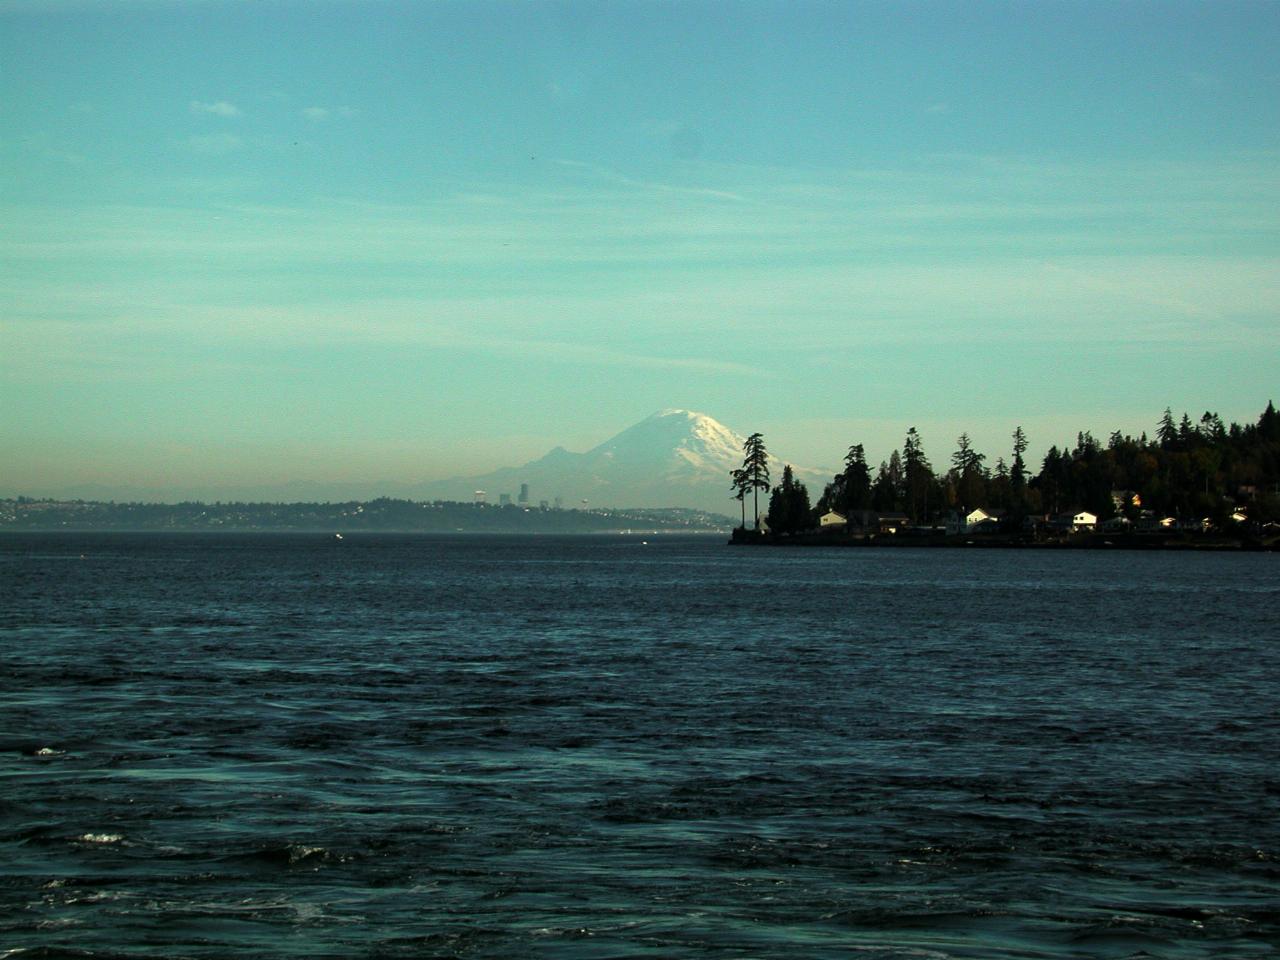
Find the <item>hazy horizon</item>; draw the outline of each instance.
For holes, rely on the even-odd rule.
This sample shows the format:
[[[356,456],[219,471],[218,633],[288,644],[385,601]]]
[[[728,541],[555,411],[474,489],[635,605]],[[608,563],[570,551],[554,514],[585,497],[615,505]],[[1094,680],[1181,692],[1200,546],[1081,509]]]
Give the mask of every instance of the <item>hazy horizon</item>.
[[[962,430],[993,464],[1022,424],[1035,459],[1083,431],[1153,433],[1163,408],[1251,423],[1276,392],[1280,303],[1280,6],[1258,3],[862,4],[164,3],[25,0],[0,6],[0,213],[8,229],[0,237],[0,497],[98,487],[218,500],[218,490],[369,489],[520,466],[557,446],[583,452],[663,407],[698,409],[804,466],[832,469],[853,442],[878,463],[917,425],[934,465],[946,464]]]

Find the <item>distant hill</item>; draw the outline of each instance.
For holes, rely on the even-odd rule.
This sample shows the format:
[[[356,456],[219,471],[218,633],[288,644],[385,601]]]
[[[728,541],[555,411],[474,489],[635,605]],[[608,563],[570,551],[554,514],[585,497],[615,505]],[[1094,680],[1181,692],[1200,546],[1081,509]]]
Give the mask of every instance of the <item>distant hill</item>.
[[[482,489],[490,502],[497,502],[503,493],[517,500],[522,484],[528,484],[531,504],[560,499],[565,507],[580,506],[585,499],[592,507],[681,507],[737,516],[739,509],[730,492],[730,471],[742,466],[744,437],[709,416],[689,410],[667,409],[658,412],[582,454],[557,447],[541,458],[519,467],[502,469],[486,474],[430,483],[414,489],[417,496],[465,501]],[[815,498],[830,477],[820,472],[792,466],[798,478],[805,480]],[[774,481],[781,478],[783,463],[775,457],[770,460]],[[762,511],[768,498],[762,498]]]

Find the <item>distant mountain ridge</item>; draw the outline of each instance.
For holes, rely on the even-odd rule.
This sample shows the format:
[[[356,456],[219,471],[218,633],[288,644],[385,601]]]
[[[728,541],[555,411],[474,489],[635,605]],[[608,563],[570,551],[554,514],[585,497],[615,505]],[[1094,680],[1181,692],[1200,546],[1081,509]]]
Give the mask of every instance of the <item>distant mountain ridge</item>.
[[[506,493],[516,500],[522,484],[529,484],[531,505],[560,498],[565,507],[580,506],[584,499],[593,507],[685,507],[736,516],[740,509],[730,493],[730,472],[742,465],[744,437],[707,415],[694,411],[674,408],[661,410],[584,453],[573,453],[560,446],[520,467],[506,468],[480,475],[424,484],[423,495],[441,499],[466,500],[482,489],[491,503]],[[795,474],[810,486],[815,500],[827,478],[822,472],[793,467]],[[775,482],[781,477],[783,461],[771,456],[770,469]]]

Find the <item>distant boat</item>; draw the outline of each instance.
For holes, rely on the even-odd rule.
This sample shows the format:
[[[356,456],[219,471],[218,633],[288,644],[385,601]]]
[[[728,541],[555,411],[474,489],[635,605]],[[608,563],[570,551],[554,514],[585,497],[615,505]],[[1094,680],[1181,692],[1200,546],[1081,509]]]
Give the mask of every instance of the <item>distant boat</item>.
[[[335,535],[335,539],[340,540],[344,539],[342,534],[340,533],[336,533]]]

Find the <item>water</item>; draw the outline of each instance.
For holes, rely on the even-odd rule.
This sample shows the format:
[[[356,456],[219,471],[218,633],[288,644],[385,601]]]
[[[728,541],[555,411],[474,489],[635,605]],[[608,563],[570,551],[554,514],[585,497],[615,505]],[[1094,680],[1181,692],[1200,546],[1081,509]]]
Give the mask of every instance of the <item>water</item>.
[[[0,537],[0,957],[949,958],[1276,957],[1280,930],[1280,582],[1276,557],[1007,551],[729,549],[716,539],[247,536],[66,535]]]

